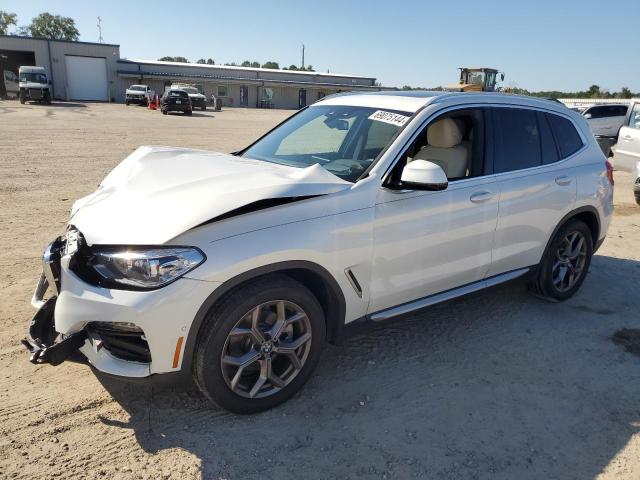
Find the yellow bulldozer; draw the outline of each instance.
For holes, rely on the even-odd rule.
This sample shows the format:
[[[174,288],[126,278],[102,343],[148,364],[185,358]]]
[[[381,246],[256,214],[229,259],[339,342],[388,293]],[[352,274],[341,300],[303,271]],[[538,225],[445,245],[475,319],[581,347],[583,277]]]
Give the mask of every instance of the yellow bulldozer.
[[[492,68],[482,67],[473,68],[465,67],[459,67],[460,73],[459,83],[448,87],[450,90],[466,92],[469,91],[481,91],[492,92],[496,91],[496,86],[498,75],[500,75],[500,80],[504,81],[504,73]]]

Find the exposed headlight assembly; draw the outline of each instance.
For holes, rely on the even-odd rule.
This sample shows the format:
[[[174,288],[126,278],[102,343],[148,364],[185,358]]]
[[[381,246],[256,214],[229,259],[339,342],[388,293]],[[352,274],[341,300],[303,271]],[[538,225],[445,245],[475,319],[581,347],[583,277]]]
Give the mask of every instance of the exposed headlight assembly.
[[[143,248],[132,247],[119,249],[101,249],[92,252],[88,264],[104,281],[105,286],[110,286],[114,288],[153,289],[164,286],[176,280],[195,268],[205,260],[205,256],[199,249],[192,247],[157,247]]]

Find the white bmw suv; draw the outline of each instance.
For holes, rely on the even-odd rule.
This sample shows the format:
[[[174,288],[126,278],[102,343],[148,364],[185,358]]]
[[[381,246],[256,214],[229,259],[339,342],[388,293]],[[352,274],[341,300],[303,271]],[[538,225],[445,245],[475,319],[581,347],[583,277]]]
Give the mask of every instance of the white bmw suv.
[[[46,248],[43,258],[44,271],[31,303],[39,308],[24,342],[34,363],[58,364],[77,353],[98,371],[122,377],[170,377],[172,373],[192,376],[203,393],[216,404],[233,412],[246,413],[268,409],[290,398],[308,379],[317,365],[324,343],[334,341],[355,321],[381,321],[519,277],[527,280],[538,295],[557,301],[571,297],[584,282],[593,252],[603,243],[612,213],[613,174],[582,116],[551,101],[491,93],[386,92],[371,94],[338,94],[301,110],[242,151],[228,154],[168,147],[140,147],[107,176],[94,193],[74,203],[67,231]]]

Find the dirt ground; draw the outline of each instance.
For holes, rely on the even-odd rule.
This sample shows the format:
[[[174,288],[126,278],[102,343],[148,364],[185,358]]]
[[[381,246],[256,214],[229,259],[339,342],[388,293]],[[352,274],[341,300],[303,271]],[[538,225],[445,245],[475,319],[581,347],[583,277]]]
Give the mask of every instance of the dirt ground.
[[[132,106],[92,104],[19,105],[16,101],[0,101],[0,460],[0,478],[182,478],[231,479],[300,478],[379,479],[390,478],[479,479],[640,479],[640,359],[610,339],[620,328],[640,328],[637,304],[640,292],[640,208],[633,203],[629,174],[616,172],[616,211],[607,241],[595,257],[583,288],[572,300],[552,305],[529,295],[521,283],[512,283],[431,308],[427,313],[377,326],[327,349],[316,374],[299,395],[281,407],[259,415],[239,417],[213,409],[195,390],[144,387],[97,378],[86,366],[69,363],[56,367],[31,365],[20,343],[33,312],[29,302],[40,271],[39,257],[46,243],[63,231],[72,200],[91,192],[109,170],[140,144],[177,145],[232,152],[292,112],[230,109],[222,112],[195,112],[193,117],[169,116]]]

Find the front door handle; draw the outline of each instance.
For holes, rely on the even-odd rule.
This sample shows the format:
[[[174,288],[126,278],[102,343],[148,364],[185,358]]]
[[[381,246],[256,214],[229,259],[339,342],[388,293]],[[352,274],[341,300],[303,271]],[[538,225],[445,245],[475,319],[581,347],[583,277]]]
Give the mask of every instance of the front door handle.
[[[470,201],[474,203],[480,203],[485,202],[489,200],[493,197],[493,193],[489,191],[477,191],[479,192],[474,192],[470,197]]]
[[[568,185],[572,182],[572,178],[566,175],[561,175],[555,178],[555,183],[560,186],[564,186]]]
[[[631,141],[632,139],[631,135],[626,135],[622,137],[624,138],[623,139],[627,141]]]

